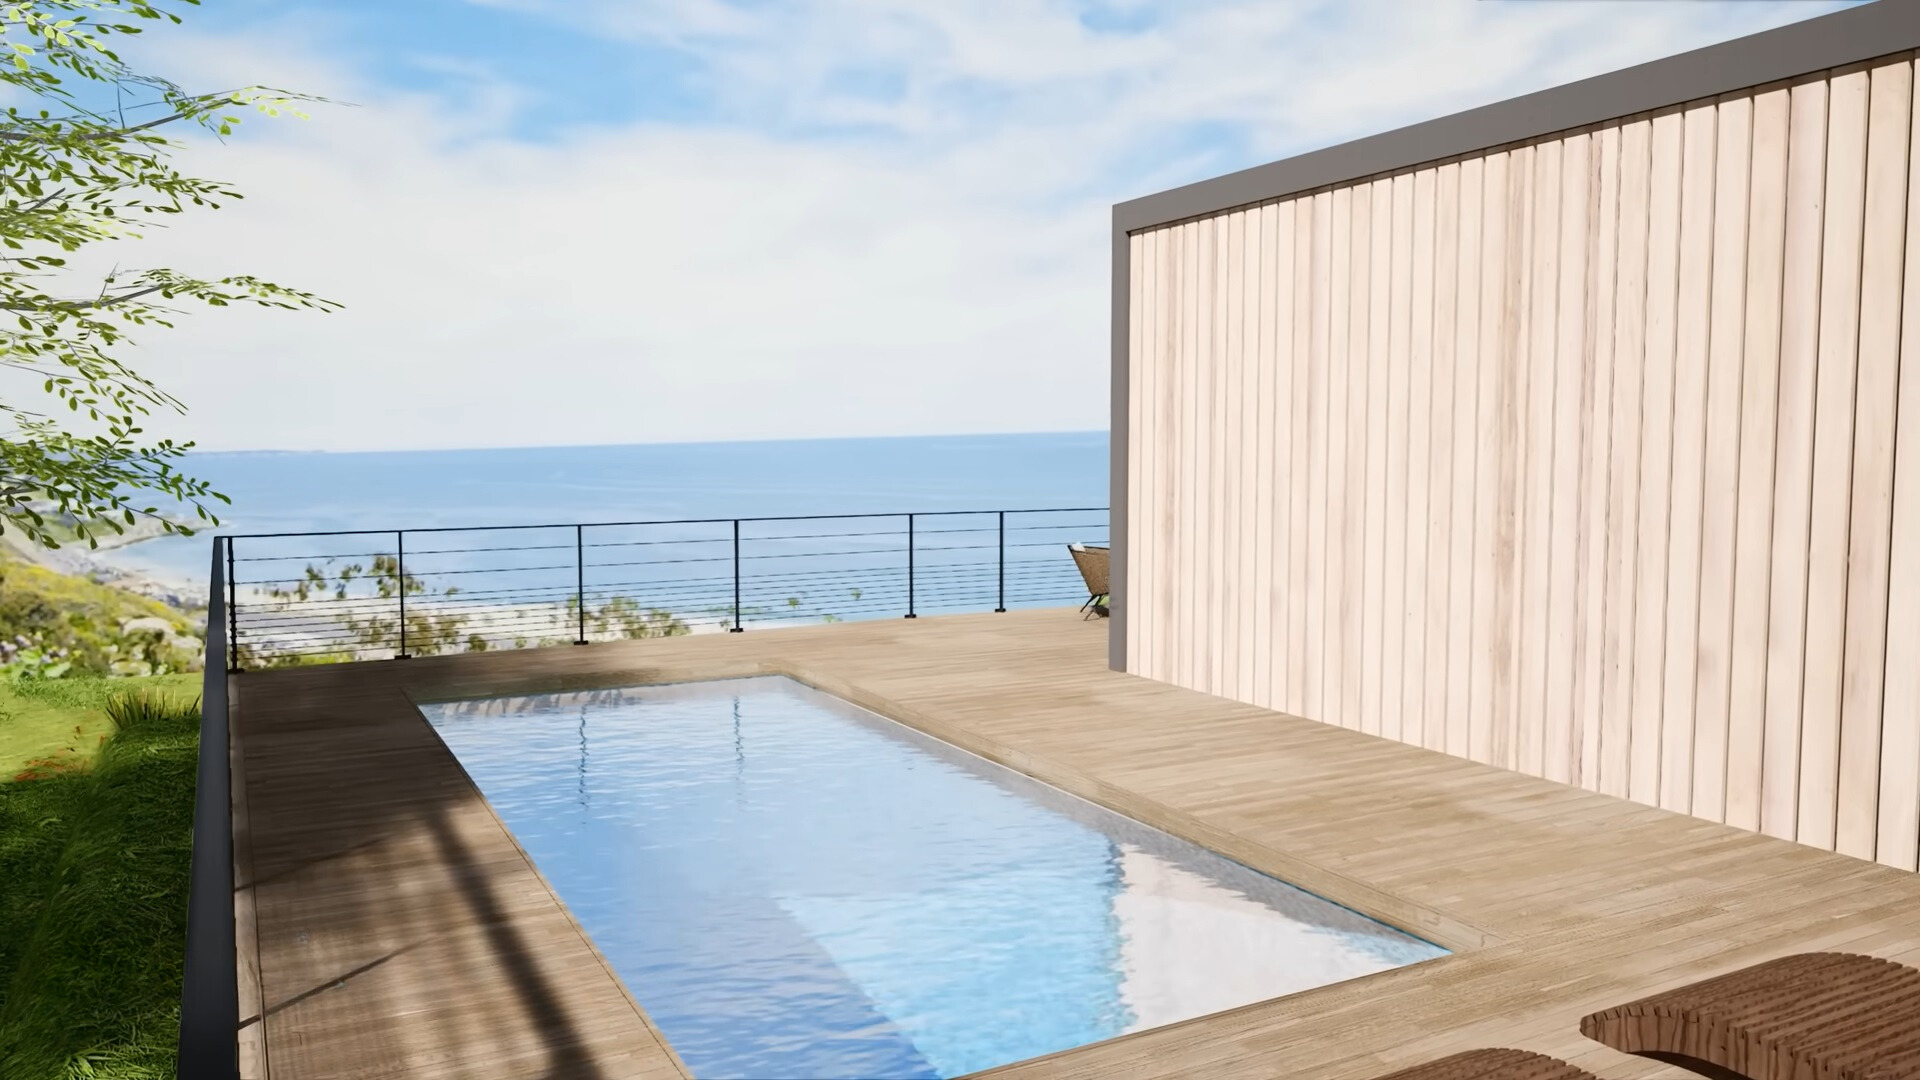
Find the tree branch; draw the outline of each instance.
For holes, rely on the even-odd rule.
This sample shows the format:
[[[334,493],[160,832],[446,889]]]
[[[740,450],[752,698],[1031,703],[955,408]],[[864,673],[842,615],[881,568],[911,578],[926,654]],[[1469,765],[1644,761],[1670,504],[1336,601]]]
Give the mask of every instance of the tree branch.
[[[75,132],[62,137],[84,141],[102,141],[122,138],[135,133],[187,118],[187,113],[175,113],[168,116],[141,124],[95,132]],[[26,142],[35,141],[42,137],[36,134],[19,132],[0,128],[0,142]]]
[[[56,307],[72,309],[98,309],[108,307],[121,302],[162,291],[170,286],[157,285],[116,295],[92,300],[54,300],[48,305],[0,305],[0,310],[22,312],[35,312],[46,311]]]

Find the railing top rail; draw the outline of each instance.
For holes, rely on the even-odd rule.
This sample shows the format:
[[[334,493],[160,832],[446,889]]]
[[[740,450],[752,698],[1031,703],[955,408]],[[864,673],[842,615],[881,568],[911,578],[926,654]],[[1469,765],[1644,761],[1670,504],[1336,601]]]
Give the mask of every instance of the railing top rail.
[[[225,534],[231,539],[254,539],[409,534],[578,528],[605,528],[665,525],[717,524],[783,521],[840,520],[946,516],[976,516],[996,514],[1014,514],[1107,512],[1108,506],[1092,507],[1032,507],[1013,509],[911,511],[881,513],[785,515],[691,519],[668,519],[598,522],[560,522],[533,524],[422,527],[418,528],[302,531],[290,532]]]

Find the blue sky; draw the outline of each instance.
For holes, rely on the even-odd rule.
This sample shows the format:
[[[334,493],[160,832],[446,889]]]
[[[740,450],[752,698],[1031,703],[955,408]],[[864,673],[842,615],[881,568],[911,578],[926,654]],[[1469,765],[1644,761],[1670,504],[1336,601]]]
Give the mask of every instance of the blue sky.
[[[353,103],[310,107],[308,120],[259,119],[223,145],[197,139],[181,159],[191,171],[236,182],[249,198],[101,256],[210,274],[256,272],[345,302],[339,315],[216,312],[143,334],[140,362],[194,410],[155,427],[217,449],[377,449],[1103,428],[1105,421],[1107,220],[1113,202],[1837,9],[1821,0],[1167,0],[216,0],[146,35],[129,59],[196,88],[265,83]]]

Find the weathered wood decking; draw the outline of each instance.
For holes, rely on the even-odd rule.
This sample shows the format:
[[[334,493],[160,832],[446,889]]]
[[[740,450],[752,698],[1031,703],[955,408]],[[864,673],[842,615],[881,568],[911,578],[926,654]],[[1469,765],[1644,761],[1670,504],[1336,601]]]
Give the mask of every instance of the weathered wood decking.
[[[1106,670],[1104,622],[1054,611],[930,618],[242,674],[233,681],[241,946],[245,1013],[266,1012],[243,1029],[249,1075],[291,1080],[319,1077],[678,1077],[685,1071],[414,707],[413,700],[784,672],[1446,945],[1454,956],[998,1070],[1002,1077],[1366,1077],[1468,1047],[1511,1046],[1561,1056],[1608,1078],[1688,1075],[1621,1056],[1579,1036],[1582,1014],[1786,952],[1839,948],[1920,963],[1920,877]]]

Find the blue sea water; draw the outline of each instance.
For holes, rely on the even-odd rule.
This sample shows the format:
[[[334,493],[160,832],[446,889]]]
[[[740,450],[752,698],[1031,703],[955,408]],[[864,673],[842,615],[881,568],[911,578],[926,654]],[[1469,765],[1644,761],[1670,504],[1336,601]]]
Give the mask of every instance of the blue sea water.
[[[191,454],[184,467],[233,499],[218,532],[267,533],[796,515],[1016,509],[1031,507],[1102,507],[1107,504],[1108,440],[1106,432],[359,453],[264,452]],[[204,532],[193,538],[160,538],[113,553],[113,561],[172,579],[200,582],[208,571]]]
[[[1440,956],[1446,950],[786,678],[766,677],[558,695],[425,704],[422,711],[696,1077],[949,1078]]]

